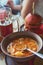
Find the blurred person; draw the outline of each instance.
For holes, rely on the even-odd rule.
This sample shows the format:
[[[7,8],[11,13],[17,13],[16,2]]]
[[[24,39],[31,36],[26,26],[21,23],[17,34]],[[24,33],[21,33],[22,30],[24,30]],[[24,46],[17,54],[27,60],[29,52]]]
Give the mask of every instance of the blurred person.
[[[43,17],[43,0],[24,0],[23,2],[23,6],[21,11],[21,15],[24,19],[28,13],[33,13],[33,12],[32,9],[33,11],[32,5],[33,7],[33,1],[34,3],[34,13],[38,14]],[[24,6],[24,4],[25,4],[25,5]]]
[[[21,11],[22,5],[21,6],[21,1],[19,0],[0,0],[0,6],[4,7],[5,6],[6,7],[7,6],[11,7],[13,13],[16,14]]]
[[[30,30],[38,34],[43,34],[43,0],[24,0],[23,5],[21,12],[21,16],[25,19],[25,30]],[[34,2],[34,7],[33,5]],[[24,6],[24,4],[25,4],[25,5]],[[32,7],[33,7],[33,8],[32,9]],[[33,13],[33,11],[34,11],[34,12]]]
[[[20,0],[8,0],[8,3],[7,4],[11,7],[13,14],[16,14],[21,11],[22,6]]]

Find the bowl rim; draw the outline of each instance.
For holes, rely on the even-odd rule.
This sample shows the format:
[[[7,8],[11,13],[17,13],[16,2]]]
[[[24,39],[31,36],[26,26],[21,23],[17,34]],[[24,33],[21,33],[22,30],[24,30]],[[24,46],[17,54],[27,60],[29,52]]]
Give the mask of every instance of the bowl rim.
[[[5,37],[4,38],[1,43],[1,49],[4,54],[10,57],[18,59],[22,59],[25,58],[23,59],[28,58],[34,56],[34,54],[30,55],[31,56],[22,57],[18,57],[12,56],[7,52],[5,52],[2,45],[4,40],[9,36],[13,34],[25,32],[23,31],[19,31],[21,32],[14,32],[11,34],[10,34]],[[41,41],[41,46],[39,50],[36,52],[39,52],[42,48],[42,38],[37,34],[33,32],[29,31],[25,31],[26,32],[28,32],[38,37]]]

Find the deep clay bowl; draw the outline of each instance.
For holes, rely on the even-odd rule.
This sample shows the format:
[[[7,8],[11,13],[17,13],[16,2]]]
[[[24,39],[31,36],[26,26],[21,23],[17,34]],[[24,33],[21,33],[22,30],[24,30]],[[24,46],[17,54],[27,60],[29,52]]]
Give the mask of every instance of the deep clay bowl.
[[[40,36],[32,32],[28,31],[24,31],[20,32],[17,32],[10,34],[3,39],[1,45],[1,49],[3,53],[16,61],[19,62],[27,61],[32,59],[35,55],[33,54],[27,57],[21,57],[23,58],[15,57],[11,56],[7,51],[7,47],[11,41],[17,38],[22,37],[28,37],[32,38],[36,40],[38,45],[38,49],[37,52],[39,52],[41,50],[42,46],[42,40]]]

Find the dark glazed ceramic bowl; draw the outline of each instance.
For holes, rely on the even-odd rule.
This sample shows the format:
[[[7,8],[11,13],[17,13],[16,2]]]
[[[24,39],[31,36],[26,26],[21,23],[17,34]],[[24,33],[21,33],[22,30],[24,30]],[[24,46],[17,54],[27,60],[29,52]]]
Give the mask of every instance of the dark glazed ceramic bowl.
[[[17,38],[24,37],[30,37],[36,40],[38,45],[38,49],[37,52],[39,52],[41,50],[42,46],[42,39],[40,38],[41,37],[36,34],[32,32],[28,31],[23,31],[21,32],[16,32],[9,35],[4,38],[1,45],[1,49],[4,54],[10,57],[16,61],[18,62],[27,61],[33,58],[35,55],[33,53],[31,56],[19,58],[20,57],[14,57],[10,55],[7,51],[7,47],[11,41]]]

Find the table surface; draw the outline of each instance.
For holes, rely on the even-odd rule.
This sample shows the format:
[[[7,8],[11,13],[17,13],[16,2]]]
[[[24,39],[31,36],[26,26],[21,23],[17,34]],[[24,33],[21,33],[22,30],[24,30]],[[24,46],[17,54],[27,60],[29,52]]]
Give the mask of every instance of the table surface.
[[[35,59],[34,65],[43,65],[43,60],[37,57]],[[4,56],[3,55],[2,53],[0,56],[0,65],[6,65]],[[13,29],[14,27],[13,31],[15,32],[18,31],[17,26],[17,24],[16,19],[14,23],[13,21]],[[18,20],[23,22],[19,22],[20,27],[23,23],[24,22],[21,17],[19,19],[21,20]],[[43,53],[43,49],[39,52]],[[14,30],[15,28],[16,30],[17,31]],[[15,24],[16,24],[16,25],[15,26]]]
[[[34,63],[34,65],[43,65],[43,60],[38,57],[36,57]],[[0,65],[6,65],[5,60],[5,58],[3,54],[0,56]],[[39,52],[43,53],[43,49]]]

